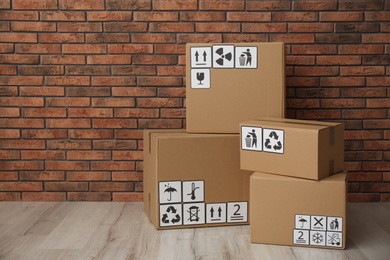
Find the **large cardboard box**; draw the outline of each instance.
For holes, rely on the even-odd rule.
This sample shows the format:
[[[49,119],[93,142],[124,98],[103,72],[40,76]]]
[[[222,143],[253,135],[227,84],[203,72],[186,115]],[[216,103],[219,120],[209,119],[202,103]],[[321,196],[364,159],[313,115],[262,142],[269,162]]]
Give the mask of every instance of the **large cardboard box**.
[[[239,123],[250,119],[264,117],[278,117],[283,118],[285,114],[285,59],[283,43],[245,43],[223,44],[208,44],[192,43],[186,45],[186,97],[187,131],[191,133],[239,133]]]
[[[250,232],[250,240],[254,243],[275,244],[279,245],[317,247],[336,249],[344,249],[346,241],[346,194],[347,190],[346,181],[346,172],[333,175],[320,181],[308,180],[262,173],[254,173],[250,179],[250,217],[251,221]]]
[[[239,134],[190,134],[177,130],[166,131],[162,130],[144,130],[144,211],[149,217],[154,226],[158,229],[181,228],[248,224],[249,178],[253,172],[240,170],[239,161]]]
[[[288,176],[318,180],[343,170],[344,168],[344,128],[343,124],[337,123],[303,120],[272,118],[263,118],[263,119],[247,121],[240,124],[241,132],[241,169],[255,171],[264,172]]]

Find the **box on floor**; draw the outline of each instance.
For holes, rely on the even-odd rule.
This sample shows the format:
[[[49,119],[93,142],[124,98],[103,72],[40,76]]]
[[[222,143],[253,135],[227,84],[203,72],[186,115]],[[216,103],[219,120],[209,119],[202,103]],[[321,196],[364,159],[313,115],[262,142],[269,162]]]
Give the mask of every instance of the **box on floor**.
[[[158,229],[181,228],[211,226],[234,225],[248,224],[249,178],[253,172],[240,170],[239,161],[239,134],[191,134],[178,130],[144,130],[144,210],[153,224]]]

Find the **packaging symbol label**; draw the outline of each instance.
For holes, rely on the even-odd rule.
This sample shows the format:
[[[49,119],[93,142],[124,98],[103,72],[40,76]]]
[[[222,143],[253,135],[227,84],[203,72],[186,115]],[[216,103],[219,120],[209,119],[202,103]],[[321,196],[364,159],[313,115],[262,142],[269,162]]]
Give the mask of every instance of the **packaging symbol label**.
[[[159,202],[160,204],[169,203],[180,203],[182,200],[181,193],[182,195],[181,186],[181,181],[165,181],[163,182],[159,182]]]
[[[328,232],[330,231],[326,232],[326,246],[333,247],[342,247],[342,240],[343,242],[342,232]]]
[[[247,202],[231,202],[227,203],[227,222],[231,223],[232,222],[247,222],[248,211],[247,207],[248,208]]]
[[[226,223],[226,213],[227,215],[226,208],[226,203],[212,203],[210,204],[206,204],[206,223]]]
[[[262,129],[261,127],[243,126],[241,128],[241,148],[244,150],[258,151],[262,151]]]
[[[182,225],[182,205],[180,204],[163,204],[165,205],[160,205],[160,225],[161,227],[172,226],[178,226]]]
[[[311,219],[309,215],[295,215],[295,228],[298,229],[302,229],[309,230],[311,226],[310,225],[310,219]]]
[[[257,47],[245,46],[243,47],[236,47],[235,52],[235,67],[238,68],[247,68],[245,69],[251,68],[256,69],[257,67],[257,56],[258,58],[257,51]]]
[[[191,68],[210,68],[212,64],[212,58],[211,47],[192,47],[191,50]]]
[[[182,190],[183,188],[183,195],[182,193],[183,201],[184,203],[189,202],[203,202],[204,200],[204,182],[203,180],[199,181],[183,181]]]
[[[235,55],[234,48],[235,50],[234,45],[215,45],[214,44],[212,53],[213,59],[213,68],[234,68]]]
[[[309,230],[300,230],[294,229],[294,244],[298,244],[309,245]]]
[[[183,225],[190,225],[205,224],[205,204],[203,203],[186,203],[188,204],[183,204]]]
[[[314,230],[326,230],[327,226],[327,217],[325,216],[311,216],[311,229]]]
[[[283,154],[284,152],[284,132],[283,130],[273,129],[268,129],[264,128],[263,131],[263,151],[266,152]]]
[[[324,231],[310,231],[310,245],[323,246],[327,245],[326,244],[326,232]]]

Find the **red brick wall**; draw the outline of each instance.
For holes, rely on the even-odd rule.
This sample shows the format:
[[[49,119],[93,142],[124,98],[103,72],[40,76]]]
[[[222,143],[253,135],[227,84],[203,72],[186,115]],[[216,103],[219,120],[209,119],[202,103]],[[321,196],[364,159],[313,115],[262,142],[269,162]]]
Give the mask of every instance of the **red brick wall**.
[[[282,41],[286,43],[287,79],[287,113],[290,118],[312,119],[344,122],[346,126],[345,143],[346,167],[349,171],[349,201],[390,201],[390,98],[390,1],[382,0],[270,0],[63,0],[0,0],[0,200],[91,200],[142,201],[142,128],[185,128],[185,90],[184,86],[185,42],[219,42]]]

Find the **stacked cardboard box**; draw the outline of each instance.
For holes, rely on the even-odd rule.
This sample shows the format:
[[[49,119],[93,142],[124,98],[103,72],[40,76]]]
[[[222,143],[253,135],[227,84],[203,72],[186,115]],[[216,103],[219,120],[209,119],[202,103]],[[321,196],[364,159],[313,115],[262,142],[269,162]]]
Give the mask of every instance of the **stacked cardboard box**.
[[[241,130],[241,169],[254,171],[250,181],[250,199],[251,241],[257,243],[304,246],[341,249],[345,248],[346,235],[346,174],[343,170],[344,166],[344,129],[342,124],[322,122],[272,118],[264,118],[257,120],[247,121],[240,124]]]
[[[239,122],[260,117],[284,117],[285,104],[284,65],[284,45],[280,43],[239,43],[235,44],[187,44],[186,83],[187,130],[144,130],[144,210],[157,229],[162,229],[249,224],[249,184],[250,176],[254,171],[240,170],[240,150]]]

